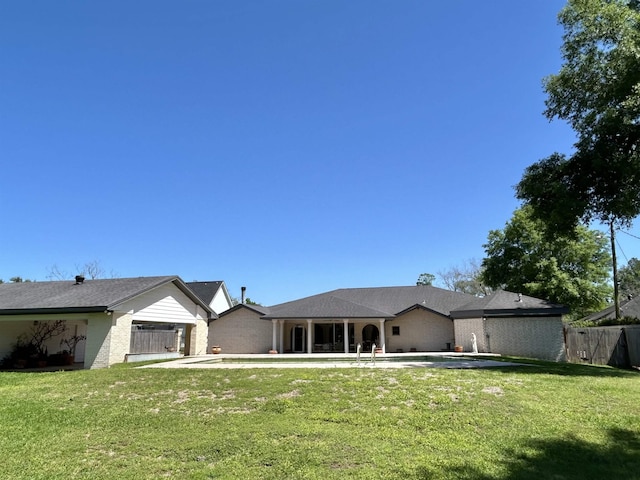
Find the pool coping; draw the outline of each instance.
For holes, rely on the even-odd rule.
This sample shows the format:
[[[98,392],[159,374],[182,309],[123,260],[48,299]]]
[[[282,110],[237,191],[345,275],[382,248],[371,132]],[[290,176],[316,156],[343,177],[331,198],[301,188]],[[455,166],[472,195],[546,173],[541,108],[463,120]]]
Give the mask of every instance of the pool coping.
[[[183,357],[179,359],[170,361],[145,365],[139,368],[231,369],[300,368],[434,368],[467,369],[512,366],[522,366],[526,364],[495,360],[490,358],[501,358],[499,354],[482,354],[446,352],[408,352],[404,353],[380,354],[376,355],[376,361],[372,361],[370,354],[361,355],[359,363],[355,354],[266,354],[211,354]],[[430,357],[451,357],[472,358],[468,361],[439,361],[435,362],[415,360],[419,356]],[[254,361],[243,363],[241,359],[265,360],[259,363]],[[224,358],[236,360],[232,363],[223,363]],[[384,361],[391,358],[395,360],[392,362]],[[295,359],[305,360],[298,363]],[[407,361],[402,361],[403,356]],[[353,361],[344,361],[348,359]]]

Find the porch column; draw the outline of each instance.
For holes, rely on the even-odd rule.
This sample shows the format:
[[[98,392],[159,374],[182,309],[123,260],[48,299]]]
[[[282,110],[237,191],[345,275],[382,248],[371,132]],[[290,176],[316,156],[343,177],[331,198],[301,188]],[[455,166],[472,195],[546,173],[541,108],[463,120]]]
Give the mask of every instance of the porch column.
[[[386,347],[385,342],[386,344],[385,333],[385,322],[384,318],[379,320],[380,328],[379,326],[380,337],[380,341],[383,354],[386,353]]]
[[[349,353],[349,334],[348,321],[347,319],[343,319],[343,337],[344,349],[344,353],[347,354]]]
[[[277,352],[277,330],[278,320],[276,319],[272,319],[272,327],[273,325],[272,332],[272,350],[276,350]]]
[[[312,327],[312,321],[311,319],[307,319],[307,353],[310,354],[313,352],[313,348]]]
[[[282,320],[279,320],[279,347],[280,345],[279,353],[284,353],[284,320],[280,319]]]

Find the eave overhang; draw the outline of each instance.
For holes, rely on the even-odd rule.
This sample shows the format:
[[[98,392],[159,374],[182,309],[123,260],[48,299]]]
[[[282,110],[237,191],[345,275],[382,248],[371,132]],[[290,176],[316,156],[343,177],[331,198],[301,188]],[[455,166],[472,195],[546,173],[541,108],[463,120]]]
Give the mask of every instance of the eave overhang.
[[[89,307],[74,307],[52,308],[39,308],[17,309],[4,309],[0,310],[0,315],[51,315],[72,314],[95,313],[105,313],[111,310],[106,306],[93,306]]]
[[[527,317],[536,316],[541,317],[558,316],[569,313],[569,309],[566,307],[561,307],[557,308],[520,309],[486,309],[459,311],[452,311],[450,314],[451,318],[456,319],[490,317]]]

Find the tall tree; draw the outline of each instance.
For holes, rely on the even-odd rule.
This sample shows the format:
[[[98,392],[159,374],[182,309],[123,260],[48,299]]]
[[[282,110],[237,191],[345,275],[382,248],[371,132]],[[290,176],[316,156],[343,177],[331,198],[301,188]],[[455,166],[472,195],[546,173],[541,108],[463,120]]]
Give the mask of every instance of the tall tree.
[[[544,85],[547,95],[545,115],[550,119],[557,118],[569,122],[578,137],[575,153],[569,158],[557,153],[529,167],[517,187],[517,196],[533,206],[538,216],[549,219],[551,224],[567,231],[581,220],[587,223],[593,219],[607,223],[614,222],[629,224],[640,212],[640,47],[640,9],[638,0],[570,0],[557,17],[564,30],[562,53],[564,63],[559,73],[545,78]]]
[[[619,318],[618,290],[615,257],[615,226],[628,226],[640,213],[640,54],[640,0],[570,0],[557,17],[564,30],[562,53],[564,63],[559,73],[545,79],[544,85],[547,95],[545,115],[550,119],[556,118],[567,121],[577,134],[575,152],[570,157],[557,153],[530,166],[516,188],[516,196],[533,207],[533,213],[546,222],[554,230],[565,234],[571,232],[581,222],[588,223],[595,219],[609,226],[612,247],[616,313]]]
[[[618,276],[620,284],[620,290],[623,296],[638,296],[640,293],[640,261],[636,258],[631,258],[626,266],[620,268]]]
[[[531,207],[526,206],[516,211],[503,230],[491,230],[484,246],[487,257],[481,262],[484,269],[482,276],[485,283],[494,288],[501,288],[541,298],[570,307],[574,316],[581,316],[604,307],[611,294],[609,283],[609,267],[611,259],[607,244],[607,239],[599,232],[580,225],[574,228],[570,235],[550,235],[545,223],[533,216]]]

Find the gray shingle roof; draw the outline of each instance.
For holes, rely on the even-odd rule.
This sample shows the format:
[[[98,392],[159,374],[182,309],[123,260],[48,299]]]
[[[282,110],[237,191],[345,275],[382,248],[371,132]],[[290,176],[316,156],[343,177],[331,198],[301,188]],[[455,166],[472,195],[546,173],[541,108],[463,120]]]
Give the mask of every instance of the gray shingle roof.
[[[221,318],[240,309],[248,309],[256,313],[261,316],[266,314],[269,312],[269,308],[261,305],[245,304],[238,304],[223,312],[221,312],[217,317]]]
[[[86,280],[81,284],[77,284],[73,281],[35,282],[0,284],[0,315],[33,313],[92,312],[110,310],[122,303],[155,288],[170,282],[174,284],[195,302],[201,305],[211,316],[212,312],[208,306],[188,288],[178,276],[157,276],[155,277],[144,277],[92,280]]]
[[[374,309],[364,305],[340,298],[341,297],[325,294],[311,297],[297,301],[291,302],[288,304],[270,308],[270,313],[264,318],[375,318],[387,318],[391,313]]]
[[[450,315],[454,318],[468,318],[478,316],[503,315],[555,315],[567,313],[568,309],[562,305],[554,304],[544,300],[503,290],[499,290],[488,296],[480,298],[475,298],[470,302],[452,310]]]
[[[221,281],[205,281],[201,282],[186,282],[187,286],[199,297],[206,303],[210,305],[215,295],[220,288],[223,282]]]
[[[269,307],[270,313],[263,318],[267,319],[272,318],[391,318],[418,305],[447,317],[452,309],[470,302],[475,297],[462,293],[454,292],[434,287],[419,285],[421,286],[360,288],[350,289],[340,289]]]
[[[640,318],[640,297],[634,297],[634,298],[620,302],[620,310],[621,316],[625,317]],[[582,320],[595,322],[596,321],[600,321],[606,319],[615,319],[615,306],[612,305],[600,311],[583,318]]]

